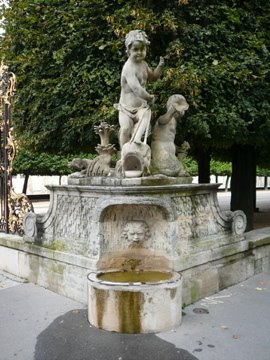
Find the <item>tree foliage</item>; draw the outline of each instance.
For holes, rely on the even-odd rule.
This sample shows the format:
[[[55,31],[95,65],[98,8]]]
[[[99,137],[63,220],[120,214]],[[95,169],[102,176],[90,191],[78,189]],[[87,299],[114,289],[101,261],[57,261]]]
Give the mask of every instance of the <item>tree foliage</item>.
[[[21,144],[35,150],[57,152],[92,151],[97,141],[92,126],[102,120],[117,124],[117,114],[113,107],[119,96],[120,90],[119,82],[121,69],[126,57],[123,40],[126,33],[133,29],[144,29],[149,36],[151,43],[147,61],[154,66],[160,55],[165,55],[166,65],[163,78],[154,84],[149,91],[157,96],[153,114],[155,118],[163,110],[168,96],[174,93],[182,93],[187,99],[191,107],[179,127],[177,142],[189,140],[193,148],[227,149],[233,144],[249,144],[255,146],[258,152],[269,148],[270,124],[269,85],[269,44],[270,6],[267,0],[242,1],[238,0],[164,0],[130,1],[116,0],[10,0],[10,7],[4,10],[6,33],[1,43],[5,60],[18,77],[18,94],[14,115],[15,127]]]
[[[231,176],[232,172],[232,168],[231,163],[227,162],[218,161],[218,160],[211,159],[210,168],[211,175],[212,174],[218,176]]]
[[[70,0],[66,1],[52,0],[47,1],[11,0],[10,7],[5,10],[4,14],[6,21],[6,34],[2,42],[6,61],[17,75],[18,81],[17,99],[14,114],[14,122],[16,131],[22,145],[37,151],[70,152],[93,149],[97,140],[94,134],[93,125],[102,120],[106,120],[110,122],[115,115],[112,104],[116,101],[115,95],[117,86],[119,92],[119,80],[117,76],[121,54],[113,41],[118,38],[109,31],[106,15],[111,12],[114,2],[106,1],[78,1]],[[111,41],[110,50],[104,51],[104,45]]]
[[[222,176],[231,176],[232,171],[231,164],[232,163],[211,159],[210,164],[210,173],[211,175]],[[196,161],[190,156],[187,157],[183,159],[183,161],[184,166],[188,173],[192,176],[198,176],[198,165]]]
[[[13,166],[13,175],[17,174],[32,175],[56,175],[60,176],[64,175],[68,175],[74,171],[68,165],[70,161],[76,157],[90,159],[94,158],[94,155],[86,153],[61,155],[45,153],[44,152],[38,153],[34,153],[28,150],[23,149],[19,149],[14,161]]]
[[[257,176],[261,176],[268,177],[270,176],[270,170],[269,168],[265,168],[259,167],[257,169]]]
[[[68,166],[69,162],[76,157],[91,159],[97,155],[88,153],[72,154],[60,155],[44,153],[34,153],[28,150],[22,149],[19,150],[13,164],[13,175],[19,174],[30,175],[57,175],[59,176],[68,175],[75,171]],[[231,163],[218,160],[211,159],[210,166],[210,171],[211,175],[222,176],[231,176],[232,172]],[[198,163],[190,156],[188,156],[182,160],[186,170],[190,176],[198,176]],[[270,168],[257,167],[257,176],[270,176]]]

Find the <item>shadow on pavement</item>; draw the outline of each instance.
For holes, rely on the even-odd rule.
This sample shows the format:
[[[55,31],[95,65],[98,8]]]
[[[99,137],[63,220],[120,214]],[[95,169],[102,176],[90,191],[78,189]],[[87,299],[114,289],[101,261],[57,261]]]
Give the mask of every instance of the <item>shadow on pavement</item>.
[[[35,349],[35,360],[132,360],[199,360],[185,350],[179,349],[173,345],[159,338],[153,334],[122,334],[104,331],[90,326],[87,320],[87,309],[68,311],[66,314],[57,318],[37,337],[37,341]]]

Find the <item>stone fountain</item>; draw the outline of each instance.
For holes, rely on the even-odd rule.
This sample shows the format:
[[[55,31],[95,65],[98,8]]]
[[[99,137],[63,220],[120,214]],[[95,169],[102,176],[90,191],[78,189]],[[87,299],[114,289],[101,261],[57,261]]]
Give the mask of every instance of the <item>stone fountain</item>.
[[[125,37],[128,59],[123,68],[121,76],[121,93],[119,103],[115,105],[119,112],[120,135],[120,156],[114,167],[112,158],[117,149],[110,142],[110,134],[115,130],[112,125],[102,123],[94,129],[100,135],[101,141],[97,148],[98,155],[94,160],[84,159],[74,159],[70,165],[76,172],[70,175],[66,186],[48,186],[50,193],[50,206],[47,214],[37,215],[31,212],[24,217],[25,240],[47,246],[59,242],[64,244],[66,252],[89,259],[91,272],[88,276],[88,315],[90,323],[105,330],[130,333],[155,332],[175,328],[181,324],[182,292],[182,271],[203,265],[233,251],[240,249],[246,224],[245,214],[241,211],[221,213],[217,199],[218,184],[193,184],[181,161],[187,152],[189,146],[185,141],[177,154],[175,144],[176,124],[183,117],[189,106],[183,95],[175,94],[168,99],[165,113],[158,118],[153,127],[150,145],[148,137],[150,130],[151,108],[154,98],[145,88],[147,81],[153,81],[160,76],[164,61],[161,57],[158,67],[152,71],[144,60],[149,41],[144,31],[134,30]],[[186,285],[190,292],[194,291],[193,286]],[[189,282],[188,273],[185,282]]]

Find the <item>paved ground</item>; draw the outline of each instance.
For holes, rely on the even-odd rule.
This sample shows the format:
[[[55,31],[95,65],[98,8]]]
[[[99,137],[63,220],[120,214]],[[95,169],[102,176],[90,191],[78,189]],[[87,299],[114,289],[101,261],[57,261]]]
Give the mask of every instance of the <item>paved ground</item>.
[[[25,283],[0,271],[0,360],[153,360],[270,360],[270,344],[269,340],[270,328],[270,274],[260,274],[242,283],[227,289],[183,309],[183,320],[181,325],[177,330],[156,334],[149,334],[131,335],[106,332],[90,326],[87,320],[87,311],[84,305],[61,296],[33,284]]]
[[[84,305],[61,296],[33,284],[27,283],[9,274],[0,271],[0,360],[160,360],[270,360],[270,274],[260,274],[242,283],[227,289],[183,309],[183,320],[181,326],[175,330],[158,334],[132,335],[112,333],[96,329],[87,322],[87,310]],[[255,218],[256,227],[260,227],[266,224],[270,225],[270,191],[259,191],[257,195],[259,211]],[[225,210],[229,209],[230,193],[218,193],[221,208]],[[37,212],[45,212],[48,204],[38,203],[35,208]]]

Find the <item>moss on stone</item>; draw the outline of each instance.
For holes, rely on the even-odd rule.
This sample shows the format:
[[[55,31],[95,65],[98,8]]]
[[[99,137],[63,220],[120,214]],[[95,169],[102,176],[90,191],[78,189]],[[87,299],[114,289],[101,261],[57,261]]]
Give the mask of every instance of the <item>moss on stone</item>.
[[[197,299],[198,301],[200,289],[198,282],[195,279],[195,281],[193,281],[190,288],[191,298],[191,303],[194,303]]]
[[[61,241],[55,241],[51,243],[52,244],[46,245],[44,243],[43,247],[44,247],[51,250],[62,251],[67,250],[67,247],[65,243]]]

